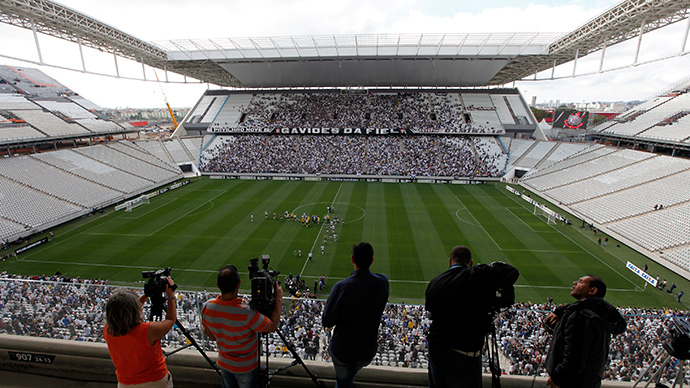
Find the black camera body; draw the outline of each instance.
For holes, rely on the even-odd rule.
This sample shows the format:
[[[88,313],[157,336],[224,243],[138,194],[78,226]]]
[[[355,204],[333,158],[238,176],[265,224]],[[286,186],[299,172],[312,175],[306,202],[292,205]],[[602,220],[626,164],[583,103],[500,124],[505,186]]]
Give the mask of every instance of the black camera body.
[[[672,324],[669,328],[671,335],[671,341],[663,344],[664,347],[670,355],[681,360],[686,360],[690,359],[690,322],[686,319],[673,316],[671,320]]]
[[[266,316],[270,316],[276,303],[275,294],[275,288],[278,276],[280,271],[269,270],[270,255],[262,255],[262,269],[259,268],[258,262],[258,258],[251,259],[248,269],[251,282],[251,299],[249,306],[253,309],[258,311]]]
[[[502,262],[495,262],[490,264],[491,267],[497,268],[501,268],[501,270],[495,273],[500,274],[500,278],[496,279],[496,286],[494,295],[491,301],[491,307],[493,311],[511,307],[515,302],[515,293],[514,284],[517,280],[519,276],[519,271],[513,267],[509,266]]]
[[[157,317],[160,321],[166,300],[167,300],[166,287],[169,286],[167,280],[172,269],[171,266],[154,271],[142,271],[142,277],[149,280],[144,286],[144,293],[151,301],[151,307],[149,320],[152,321]],[[178,289],[176,284],[171,287],[174,290]]]

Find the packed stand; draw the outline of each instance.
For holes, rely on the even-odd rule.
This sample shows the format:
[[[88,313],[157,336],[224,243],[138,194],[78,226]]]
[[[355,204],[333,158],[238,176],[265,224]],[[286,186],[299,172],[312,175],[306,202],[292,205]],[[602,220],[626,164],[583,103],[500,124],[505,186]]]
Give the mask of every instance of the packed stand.
[[[455,102],[449,93],[425,93],[413,92],[373,93],[365,95],[345,94],[331,92],[317,93],[301,92],[303,93],[261,94],[254,95],[247,107],[240,107],[240,122],[236,125],[213,126],[212,132],[261,132],[268,133],[285,128],[385,128],[397,130],[403,129],[418,133],[504,133],[503,129],[490,127],[465,121],[463,106],[456,97]]]
[[[4,273],[0,274],[0,333],[82,341],[103,342],[104,309],[107,299],[116,288],[105,281],[66,277],[62,275],[23,277]],[[689,317],[689,311],[630,308],[618,308],[628,322],[625,334],[612,338],[605,380],[636,381],[651,365],[651,372],[657,371],[660,365],[652,364],[663,344],[669,342],[670,316]],[[555,306],[551,304],[535,304],[519,303],[499,314],[495,322],[499,346],[508,362],[505,372],[514,375],[546,377],[545,360],[551,335],[541,321]],[[392,366],[424,369],[428,367],[426,337],[430,321],[423,305],[389,304],[383,313],[379,331],[378,352],[371,364],[381,366]],[[280,329],[288,341],[303,359],[329,361],[328,348],[331,333],[321,326],[321,316],[324,306],[323,300],[288,297],[284,306],[287,310],[282,319]],[[178,319],[207,351],[216,351],[215,341],[206,341],[200,327],[200,309],[204,302],[215,297],[215,293],[201,292],[180,292],[178,296]],[[292,354],[277,334],[273,333],[267,337],[266,345],[271,356],[291,358]],[[186,339],[179,329],[172,330],[161,340],[163,347],[175,348],[186,344]],[[671,382],[675,378],[676,368],[669,368],[663,373],[662,382]],[[148,316],[147,302],[144,313]],[[685,384],[690,382],[686,375]],[[135,291],[142,293],[141,287]]]
[[[501,177],[505,164],[505,157],[485,148],[482,143],[466,137],[434,136],[342,136],[330,135],[308,136],[276,135],[237,135],[220,138],[216,145],[205,150],[200,157],[200,167],[203,172],[255,173],[337,174],[422,177],[427,176],[474,177]]]

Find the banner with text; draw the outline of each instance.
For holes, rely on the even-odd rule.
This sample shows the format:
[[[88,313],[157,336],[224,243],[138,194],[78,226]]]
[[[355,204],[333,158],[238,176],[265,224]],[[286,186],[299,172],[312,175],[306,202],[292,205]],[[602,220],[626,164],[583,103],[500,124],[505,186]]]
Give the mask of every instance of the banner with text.
[[[626,267],[646,281],[656,287],[658,282],[657,281],[657,280],[642,270],[635,266],[635,265],[628,261],[626,264]]]

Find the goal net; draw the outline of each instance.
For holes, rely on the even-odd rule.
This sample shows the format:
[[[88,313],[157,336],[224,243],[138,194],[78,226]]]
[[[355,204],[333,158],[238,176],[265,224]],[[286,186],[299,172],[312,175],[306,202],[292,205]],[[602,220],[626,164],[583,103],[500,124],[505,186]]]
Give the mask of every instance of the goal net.
[[[142,205],[149,204],[150,202],[149,197],[145,195],[143,195],[139,197],[138,198],[127,201],[124,203],[120,205],[116,206],[115,210],[118,211],[124,209],[126,213],[127,212],[130,212],[135,208]]]
[[[551,224],[556,225],[556,213],[545,207],[535,204],[534,209],[534,215],[545,217],[547,224]]]

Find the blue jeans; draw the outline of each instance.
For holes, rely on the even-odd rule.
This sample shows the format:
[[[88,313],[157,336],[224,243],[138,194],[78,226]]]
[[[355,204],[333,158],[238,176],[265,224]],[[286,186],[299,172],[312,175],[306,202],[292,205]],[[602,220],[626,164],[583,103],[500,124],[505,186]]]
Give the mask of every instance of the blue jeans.
[[[333,362],[336,376],[336,388],[350,388],[353,386],[355,377],[359,370],[365,366],[369,365],[372,359],[351,361],[352,362],[343,362],[337,359],[331,351],[330,355]]]
[[[474,357],[469,357],[459,353],[441,344],[436,344],[428,343],[429,366],[428,373],[430,388],[444,388],[448,387],[459,388],[478,388],[482,386],[481,362],[481,355]]]
[[[258,368],[246,373],[234,373],[222,368],[221,368],[222,384],[222,388],[254,388],[258,386]]]

